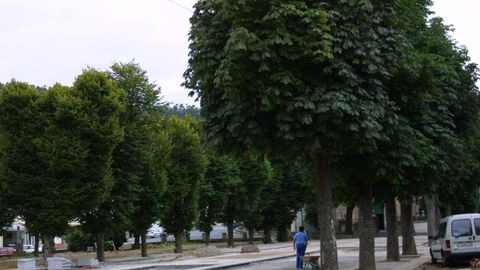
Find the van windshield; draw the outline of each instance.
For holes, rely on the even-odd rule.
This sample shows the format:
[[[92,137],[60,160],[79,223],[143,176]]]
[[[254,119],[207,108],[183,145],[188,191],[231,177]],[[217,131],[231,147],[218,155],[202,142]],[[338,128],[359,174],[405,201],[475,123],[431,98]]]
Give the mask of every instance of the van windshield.
[[[471,221],[468,219],[464,219],[460,220],[456,220],[452,221],[452,229],[451,227],[452,236],[454,237],[471,236],[472,234],[472,228]]]

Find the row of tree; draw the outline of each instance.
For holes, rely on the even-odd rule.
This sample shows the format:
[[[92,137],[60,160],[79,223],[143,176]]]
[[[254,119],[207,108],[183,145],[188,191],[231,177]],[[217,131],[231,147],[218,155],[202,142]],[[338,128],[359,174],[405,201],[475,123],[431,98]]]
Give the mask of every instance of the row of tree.
[[[241,221],[250,232],[250,242],[256,229],[264,229],[269,242],[272,229],[281,231],[284,239],[297,210],[304,205],[306,188],[303,182],[305,171],[303,162],[283,159],[270,160],[263,154],[250,152],[235,156],[219,152],[206,145],[202,121],[190,116],[190,112],[198,113],[198,108],[178,106],[168,107],[159,99],[160,89],[148,79],[145,72],[135,63],[118,63],[106,72],[88,69],[78,76],[71,87],[58,84],[46,89],[40,89],[21,82],[13,81],[0,86],[0,204],[2,229],[18,215],[25,221],[28,232],[43,240],[45,258],[53,254],[53,238],[69,231],[71,222],[79,222],[81,231],[96,237],[97,259],[104,261],[104,242],[116,235],[132,230],[141,240],[142,255],[147,257],[146,232],[158,220],[167,233],[175,235],[177,252],[182,252],[183,236],[195,226],[204,232],[209,245],[209,234],[216,223],[222,222],[229,227],[229,245],[233,247],[233,228]]]
[[[406,223],[404,235],[412,235],[404,240],[404,252],[415,252],[411,222],[412,198],[422,196],[426,199],[429,221],[429,236],[435,235],[435,224],[439,219],[440,198],[456,198],[455,202],[446,199],[442,207],[444,214],[475,210],[478,203],[480,138],[479,119],[480,100],[476,82],[478,78],[478,67],[471,62],[466,49],[458,45],[450,36],[451,29],[438,17],[431,17],[431,0],[390,0],[300,1],[293,0],[241,1],[199,0],[191,20],[189,67],[185,73],[185,85],[199,98],[209,141],[221,149],[235,153],[242,153],[250,149],[273,156],[306,157],[312,166],[321,243],[322,269],[337,270],[338,266],[333,211],[334,199],[358,205],[360,213],[360,270],[375,270],[372,211],[372,201],[385,202],[387,209],[389,259],[398,260],[398,242],[396,228],[395,198],[402,202],[402,216]],[[335,198],[332,187],[341,187],[335,190]]]

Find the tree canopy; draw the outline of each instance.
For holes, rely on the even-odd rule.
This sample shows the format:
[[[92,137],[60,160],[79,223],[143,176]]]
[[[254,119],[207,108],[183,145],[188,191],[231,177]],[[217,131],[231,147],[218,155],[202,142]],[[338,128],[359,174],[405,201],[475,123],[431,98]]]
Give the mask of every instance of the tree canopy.
[[[175,235],[176,243],[176,247],[175,252],[182,252],[182,243],[183,235],[194,227],[194,223],[198,215],[198,190],[206,168],[206,156],[201,144],[200,137],[191,123],[192,119],[181,119],[173,116],[165,119],[165,126],[168,135],[171,139],[171,150],[169,158],[169,163],[166,170],[168,179],[167,183],[166,192],[162,198],[161,207],[162,214],[161,223],[166,231]]]
[[[11,208],[23,218],[25,222],[46,238],[45,253],[48,257],[54,235],[62,235],[68,227],[68,223],[84,212],[97,206],[105,200],[112,186],[111,163],[111,155],[114,148],[123,137],[123,132],[119,123],[119,115],[124,109],[122,102],[124,94],[112,81],[107,73],[89,69],[78,76],[72,88],[57,84],[44,93],[39,92],[27,84],[13,81],[5,86],[0,94],[1,114],[0,121],[2,182],[4,187],[2,196]]]

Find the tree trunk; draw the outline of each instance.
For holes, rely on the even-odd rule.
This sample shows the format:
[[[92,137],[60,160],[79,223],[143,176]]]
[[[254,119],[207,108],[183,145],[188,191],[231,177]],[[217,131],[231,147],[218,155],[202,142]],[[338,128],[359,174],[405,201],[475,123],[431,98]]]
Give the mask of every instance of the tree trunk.
[[[254,242],[254,229],[249,229],[248,232],[249,239],[247,240],[249,240],[249,244],[253,244]]]
[[[140,246],[140,235],[138,233],[134,233],[134,243],[132,248],[135,249],[139,248]]]
[[[427,214],[427,225],[428,243],[430,247],[434,237],[438,234],[436,220],[437,220],[436,216],[437,212],[437,205],[434,194],[433,196],[425,195],[424,197]]]
[[[345,234],[353,235],[353,212],[355,205],[347,205],[346,212],[345,229]]]
[[[374,242],[375,232],[375,228],[374,221],[372,215],[373,208],[372,207],[372,190],[371,185],[363,184],[360,188],[359,211],[359,227],[363,229],[359,229],[359,241],[360,245],[359,256],[359,270],[376,270],[375,257],[375,246]]]
[[[104,233],[97,233],[96,238],[96,251],[97,259],[99,262],[103,262],[105,261],[104,250]]]
[[[207,231],[206,233],[205,231],[205,245],[208,246],[210,245],[210,237],[211,231]]]
[[[439,195],[437,194],[434,195],[434,197],[436,202],[436,206],[435,213],[436,211],[435,223],[435,227],[438,228],[439,228],[441,216],[440,207]]]
[[[233,236],[234,231],[233,226],[233,222],[231,222],[227,225],[228,235],[228,241],[227,246],[231,248],[235,247],[234,246],[234,234]]]
[[[54,247],[53,249],[54,243],[54,236],[46,235],[43,238],[43,258],[46,266],[47,264],[47,258],[52,257],[54,252]]]
[[[387,233],[387,261],[400,261],[399,245],[397,227],[397,217],[395,197],[393,196],[388,196],[386,199],[386,211]]]
[[[147,243],[146,232],[142,232],[140,235],[141,243],[141,255],[142,257],[146,257],[148,256],[147,249]]]
[[[273,243],[271,235],[271,228],[264,228],[264,237],[263,241],[265,244],[269,244]]]
[[[175,235],[175,253],[183,253],[182,240],[183,242],[183,232],[176,232]]]
[[[315,170],[315,183],[316,199],[317,215],[320,235],[320,250],[321,270],[338,270],[338,259],[334,223],[334,210],[332,196],[332,184],[331,157],[331,153],[327,152],[321,153],[312,153]]]
[[[36,234],[34,236],[35,241],[34,246],[34,256],[37,257],[39,256],[39,236],[40,235]]]
[[[402,234],[402,255],[417,255],[417,251],[414,236],[413,216],[412,213],[412,199],[402,200],[401,205],[401,212]]]

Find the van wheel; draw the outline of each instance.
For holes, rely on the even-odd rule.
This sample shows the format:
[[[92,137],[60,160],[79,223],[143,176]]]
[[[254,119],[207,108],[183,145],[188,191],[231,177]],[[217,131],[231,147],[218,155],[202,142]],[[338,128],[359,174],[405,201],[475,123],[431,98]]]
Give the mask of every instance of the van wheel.
[[[442,258],[442,262],[443,266],[448,267],[450,267],[452,265],[452,261],[447,255],[446,257],[443,251],[441,252]]]

